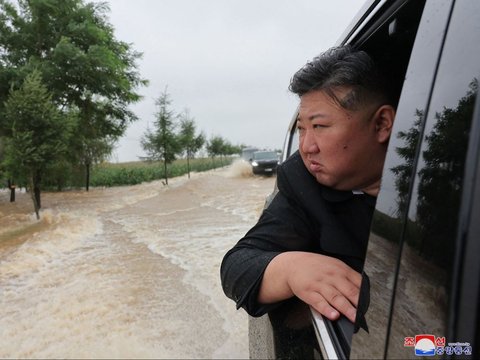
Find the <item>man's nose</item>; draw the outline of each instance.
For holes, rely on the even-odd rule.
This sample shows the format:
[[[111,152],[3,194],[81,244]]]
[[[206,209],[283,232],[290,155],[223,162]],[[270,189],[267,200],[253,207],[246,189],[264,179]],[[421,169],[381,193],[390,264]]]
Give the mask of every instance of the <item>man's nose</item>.
[[[314,132],[309,129],[307,129],[304,134],[302,144],[301,142],[302,150],[305,153],[315,153],[319,151],[319,150],[315,137],[313,133]]]

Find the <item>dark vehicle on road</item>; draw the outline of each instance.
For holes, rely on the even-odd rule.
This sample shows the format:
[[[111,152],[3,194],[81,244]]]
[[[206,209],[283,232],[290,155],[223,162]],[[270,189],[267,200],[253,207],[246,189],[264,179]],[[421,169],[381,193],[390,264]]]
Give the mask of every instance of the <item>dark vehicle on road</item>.
[[[249,322],[250,356],[254,358],[356,358],[360,359],[437,357],[442,358],[480,358],[480,101],[478,97],[478,81],[480,77],[480,0],[385,0],[367,2],[336,45],[349,44],[370,54],[388,75],[391,86],[400,96],[393,130],[383,171],[382,184],[372,222],[364,269],[364,277],[358,312],[364,315],[369,331],[358,329],[344,317],[332,322],[297,301]],[[282,160],[287,158],[299,148],[294,114],[286,139]]]
[[[252,154],[251,162],[253,174],[271,175],[276,173],[276,169],[279,163],[279,155],[274,151],[257,151]]]

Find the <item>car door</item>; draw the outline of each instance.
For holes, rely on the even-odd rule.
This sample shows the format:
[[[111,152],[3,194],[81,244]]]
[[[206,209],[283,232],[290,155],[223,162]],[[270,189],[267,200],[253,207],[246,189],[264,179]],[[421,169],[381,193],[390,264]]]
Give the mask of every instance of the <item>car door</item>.
[[[375,13],[366,17],[366,23],[361,27],[357,27],[350,37],[342,40],[340,44],[348,43],[369,53],[383,69],[395,91],[401,93],[394,128],[394,134],[407,131],[418,121],[414,110],[425,108],[430,94],[436,66],[448,20],[449,2],[398,1],[382,3]],[[357,340],[359,349],[366,349],[369,356],[365,356],[358,350],[360,358],[375,358],[383,356],[386,331],[388,326],[389,308],[393,293],[393,283],[398,256],[399,232],[403,225],[405,216],[395,207],[396,201],[395,176],[390,173],[384,173],[384,179],[374,215],[374,231],[369,240],[369,254],[373,268],[366,271],[367,276],[371,276],[370,307],[367,313],[367,322],[371,336],[362,336]],[[319,347],[324,358],[347,358],[351,351],[351,341],[355,326],[343,318],[333,323],[312,310]],[[401,139],[392,136],[387,157],[386,168],[393,167],[398,163],[398,157],[393,150]],[[412,165],[402,169],[406,182],[412,175]],[[377,346],[372,348],[372,338]],[[393,214],[389,218],[384,214]],[[412,65],[416,60],[419,65]]]
[[[453,355],[478,356],[478,309],[479,267],[471,252],[479,250],[478,230],[474,216],[478,214],[478,209],[473,207],[472,195],[478,199],[478,149],[479,103],[477,99],[478,79],[480,75],[480,52],[476,46],[480,41],[480,2],[472,0],[427,2],[411,58],[395,122],[394,132],[384,169],[381,191],[378,200],[366,257],[365,271],[370,277],[370,307],[366,315],[370,333],[361,331],[353,337],[351,358],[414,358],[418,356]]]

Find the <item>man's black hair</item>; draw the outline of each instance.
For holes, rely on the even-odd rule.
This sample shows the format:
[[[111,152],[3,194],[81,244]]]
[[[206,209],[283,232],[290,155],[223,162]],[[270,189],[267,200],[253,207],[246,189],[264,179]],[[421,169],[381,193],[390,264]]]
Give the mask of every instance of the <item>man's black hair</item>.
[[[395,106],[395,102],[390,99],[389,93],[385,78],[376,66],[373,60],[366,52],[353,49],[350,45],[335,47],[328,50],[316,57],[295,73],[291,81],[289,88],[291,92],[301,96],[313,90],[322,90],[336,101],[339,105],[348,110],[357,110],[360,105],[371,102],[375,102],[379,105],[384,104],[389,104]],[[346,87],[352,90],[340,100],[335,94],[335,90]]]

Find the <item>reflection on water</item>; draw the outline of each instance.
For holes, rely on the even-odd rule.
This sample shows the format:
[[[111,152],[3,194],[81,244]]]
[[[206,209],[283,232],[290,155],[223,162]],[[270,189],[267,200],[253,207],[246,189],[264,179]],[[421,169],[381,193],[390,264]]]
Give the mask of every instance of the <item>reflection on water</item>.
[[[274,178],[253,177],[238,164],[231,169],[193,175],[191,180],[184,178],[173,179],[168,189],[157,182],[137,186],[74,192],[44,194],[42,219],[40,223],[35,223],[28,195],[18,194],[16,204],[8,204],[8,193],[0,193],[0,357],[25,357],[110,358],[114,357],[187,358],[248,358],[247,317],[243,312],[237,312],[233,303],[224,296],[219,283],[219,267],[223,255],[255,222],[266,196],[273,188]]]

